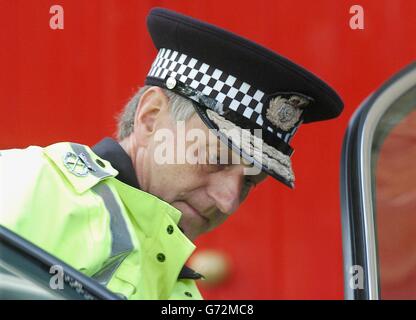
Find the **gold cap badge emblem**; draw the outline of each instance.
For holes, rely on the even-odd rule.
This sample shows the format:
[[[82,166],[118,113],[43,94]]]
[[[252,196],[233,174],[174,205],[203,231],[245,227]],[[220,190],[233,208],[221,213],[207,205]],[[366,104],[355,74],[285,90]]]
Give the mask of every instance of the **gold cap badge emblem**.
[[[292,129],[299,120],[301,116],[303,111],[303,107],[305,107],[309,104],[309,100],[301,96],[293,95],[288,98],[278,96],[270,100],[269,107],[266,112],[266,118],[273,124],[278,128],[284,131],[288,131]]]

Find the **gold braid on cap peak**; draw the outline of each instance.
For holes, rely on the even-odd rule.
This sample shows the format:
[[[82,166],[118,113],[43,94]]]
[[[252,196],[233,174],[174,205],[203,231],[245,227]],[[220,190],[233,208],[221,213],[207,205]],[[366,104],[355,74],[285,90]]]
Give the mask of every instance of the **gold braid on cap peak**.
[[[241,132],[243,129],[212,110],[207,109],[206,111],[208,116],[218,127],[220,132],[231,139],[236,146],[241,146],[242,150],[243,150],[261,164],[265,164],[268,169],[278,174],[290,182],[294,182],[295,180],[294,174],[292,169],[290,157],[284,154],[275,148],[267,144],[260,138],[252,134],[248,135]]]

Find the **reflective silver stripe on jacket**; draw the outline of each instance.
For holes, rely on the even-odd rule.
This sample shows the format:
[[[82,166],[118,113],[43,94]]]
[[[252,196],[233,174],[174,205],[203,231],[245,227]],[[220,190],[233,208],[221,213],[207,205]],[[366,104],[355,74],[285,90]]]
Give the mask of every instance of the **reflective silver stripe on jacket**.
[[[92,188],[93,191],[102,198],[107,209],[110,214],[110,228],[112,237],[111,252],[110,257],[106,262],[104,267],[92,277],[104,285],[107,285],[112,276],[122,262],[134,248],[131,237],[119,205],[116,200],[109,186],[102,183],[99,183]]]
[[[110,227],[112,239],[111,246],[111,253],[109,259],[104,263],[104,267],[91,277],[102,284],[107,285],[114,273],[130,252],[132,252],[134,248],[130,234],[123,216],[122,211],[116,199],[109,186],[103,183],[97,183],[92,189],[96,194],[102,198],[106,208],[110,215]],[[111,175],[100,167],[91,157],[85,146],[81,145],[82,144],[70,143],[72,150],[78,155],[82,153],[85,157],[93,169],[89,172],[96,177],[102,179],[111,176]]]

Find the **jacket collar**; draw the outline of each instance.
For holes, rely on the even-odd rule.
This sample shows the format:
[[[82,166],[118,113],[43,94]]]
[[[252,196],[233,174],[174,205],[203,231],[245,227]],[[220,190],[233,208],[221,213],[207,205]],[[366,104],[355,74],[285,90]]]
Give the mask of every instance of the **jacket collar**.
[[[98,143],[92,147],[93,152],[102,158],[110,162],[113,167],[119,172],[117,179],[135,188],[140,189],[139,181],[138,180],[130,157],[121,146],[118,142],[110,138],[106,137]]]
[[[121,146],[118,142],[111,138],[106,137],[98,143],[92,147],[93,152],[101,158],[110,162],[111,164],[119,173],[116,177],[118,180],[130,186],[135,188],[140,189],[139,181],[138,180],[131,160],[129,156]],[[199,279],[204,277],[185,265],[184,265],[177,279]]]

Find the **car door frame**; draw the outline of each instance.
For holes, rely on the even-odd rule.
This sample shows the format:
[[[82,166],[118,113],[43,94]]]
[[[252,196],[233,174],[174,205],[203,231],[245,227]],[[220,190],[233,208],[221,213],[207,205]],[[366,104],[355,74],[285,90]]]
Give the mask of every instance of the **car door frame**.
[[[345,135],[342,149],[340,179],[341,199],[341,212],[344,270],[344,289],[345,299],[364,300],[375,300],[380,299],[380,291],[379,268],[377,244],[377,232],[374,208],[374,177],[371,172],[372,143],[375,131],[380,120],[397,99],[416,86],[416,63],[414,62],[397,73],[368,98],[362,104],[352,117]],[[356,281],[359,277],[363,277],[361,281]]]

